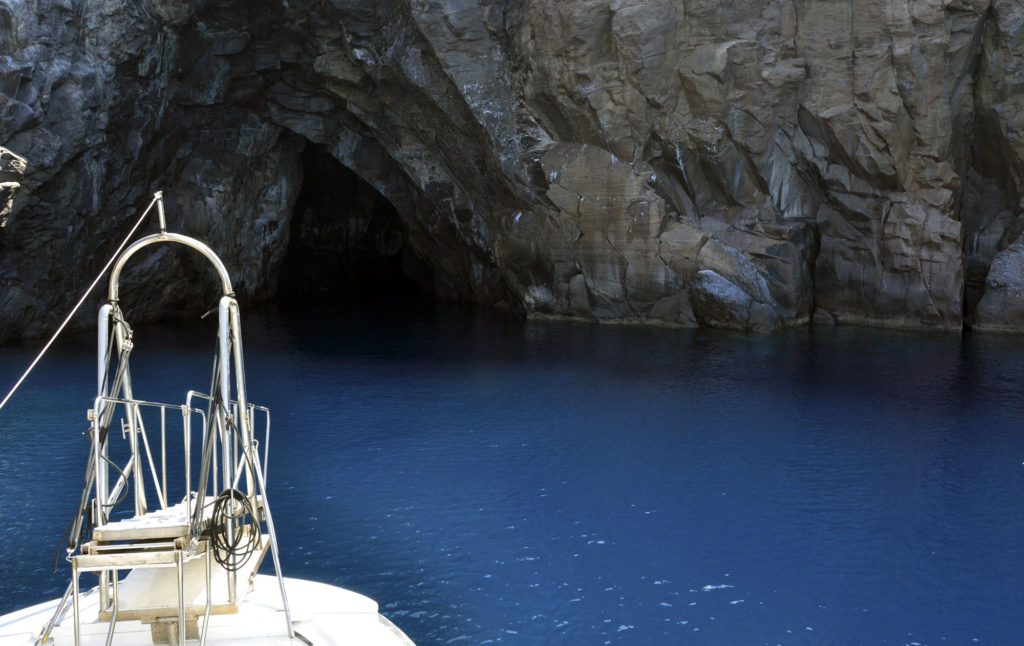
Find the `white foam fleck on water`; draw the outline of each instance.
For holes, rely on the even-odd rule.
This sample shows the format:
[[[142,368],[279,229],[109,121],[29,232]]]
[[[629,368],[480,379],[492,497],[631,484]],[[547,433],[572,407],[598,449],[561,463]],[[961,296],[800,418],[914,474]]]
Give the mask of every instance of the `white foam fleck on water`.
[[[744,602],[746,600],[740,599],[736,600],[730,601],[730,605],[736,605]]]
[[[735,586],[725,584],[712,585],[710,584],[703,586],[702,590],[707,591],[717,590],[722,589],[732,588]]]

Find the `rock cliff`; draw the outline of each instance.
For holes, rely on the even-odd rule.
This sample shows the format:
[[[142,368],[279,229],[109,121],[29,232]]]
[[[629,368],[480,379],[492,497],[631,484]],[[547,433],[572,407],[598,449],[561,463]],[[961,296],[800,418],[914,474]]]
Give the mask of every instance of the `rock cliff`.
[[[0,338],[46,333],[96,272],[156,189],[164,190],[171,228],[202,237],[225,258],[242,298],[260,302],[288,292],[316,293],[320,283],[358,274],[346,258],[378,258],[367,266],[402,270],[438,296],[546,315],[764,330],[813,322],[1024,331],[1023,241],[1024,101],[1024,7],[1009,0],[772,0],[762,3],[698,0],[381,0],[0,0],[0,147],[0,221]],[[178,282],[138,311],[145,318],[192,306],[199,268],[188,256],[169,252],[146,260],[132,275],[169,272]],[[311,182],[351,186],[351,199],[325,193]]]

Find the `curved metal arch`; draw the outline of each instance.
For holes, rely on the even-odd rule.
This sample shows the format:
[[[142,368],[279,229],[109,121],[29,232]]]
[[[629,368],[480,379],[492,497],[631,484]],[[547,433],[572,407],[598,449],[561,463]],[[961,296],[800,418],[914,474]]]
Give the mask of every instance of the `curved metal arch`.
[[[227,270],[223,263],[214,251],[204,243],[190,237],[173,233],[162,232],[157,234],[153,234],[140,239],[127,248],[118,259],[112,271],[109,285],[108,296],[110,301],[117,301],[119,296],[119,281],[121,272],[125,264],[133,255],[144,247],[163,242],[176,242],[197,250],[205,256],[215,268],[221,280],[223,291],[223,295],[233,297],[233,290]]]

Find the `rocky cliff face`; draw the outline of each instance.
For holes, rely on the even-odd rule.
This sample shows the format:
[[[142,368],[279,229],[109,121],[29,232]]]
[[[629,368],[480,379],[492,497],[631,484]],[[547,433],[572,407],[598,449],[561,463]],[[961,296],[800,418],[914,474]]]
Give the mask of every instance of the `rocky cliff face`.
[[[711,2],[704,0],[483,0],[479,2],[314,0],[0,0],[0,144],[24,160],[17,186],[0,235],[0,333],[5,337],[46,332],[103,262],[155,189],[164,189],[171,228],[202,237],[225,257],[243,299],[265,300],[283,291],[316,291],[307,282],[347,267],[338,256],[376,254],[428,284],[438,296],[550,315],[766,330],[810,321],[1024,331],[1024,251],[1021,186],[1024,163],[1024,94],[1019,76],[1024,52],[1024,9],[1009,0]],[[146,260],[134,275],[169,271],[179,282],[138,312],[145,317],[188,306],[199,269],[188,256],[168,252]],[[350,209],[337,197],[309,204],[310,183],[325,176],[308,163],[326,154],[358,179]],[[318,256],[334,258],[335,265],[307,266]],[[379,196],[390,208],[369,207]]]

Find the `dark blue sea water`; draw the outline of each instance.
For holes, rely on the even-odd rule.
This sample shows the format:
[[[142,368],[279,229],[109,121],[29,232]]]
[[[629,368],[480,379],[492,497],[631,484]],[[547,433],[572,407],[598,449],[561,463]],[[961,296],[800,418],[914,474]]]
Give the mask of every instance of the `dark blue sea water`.
[[[529,322],[440,307],[427,311],[288,314],[244,312],[250,399],[272,408],[270,493],[287,575],[340,584],[371,596],[419,644],[1024,644],[1024,337],[934,335],[845,328],[751,336],[726,332]],[[92,339],[65,342],[43,362],[0,418],[0,614],[61,594],[67,574],[48,575],[53,549],[77,502],[87,447],[85,411],[95,390]],[[175,400],[192,384],[204,390],[214,341],[188,326],[138,327],[134,371],[138,397],[172,383]],[[0,348],[0,386],[7,390],[38,348]],[[151,342],[172,350],[146,354]],[[196,360],[195,383],[185,381]]]

